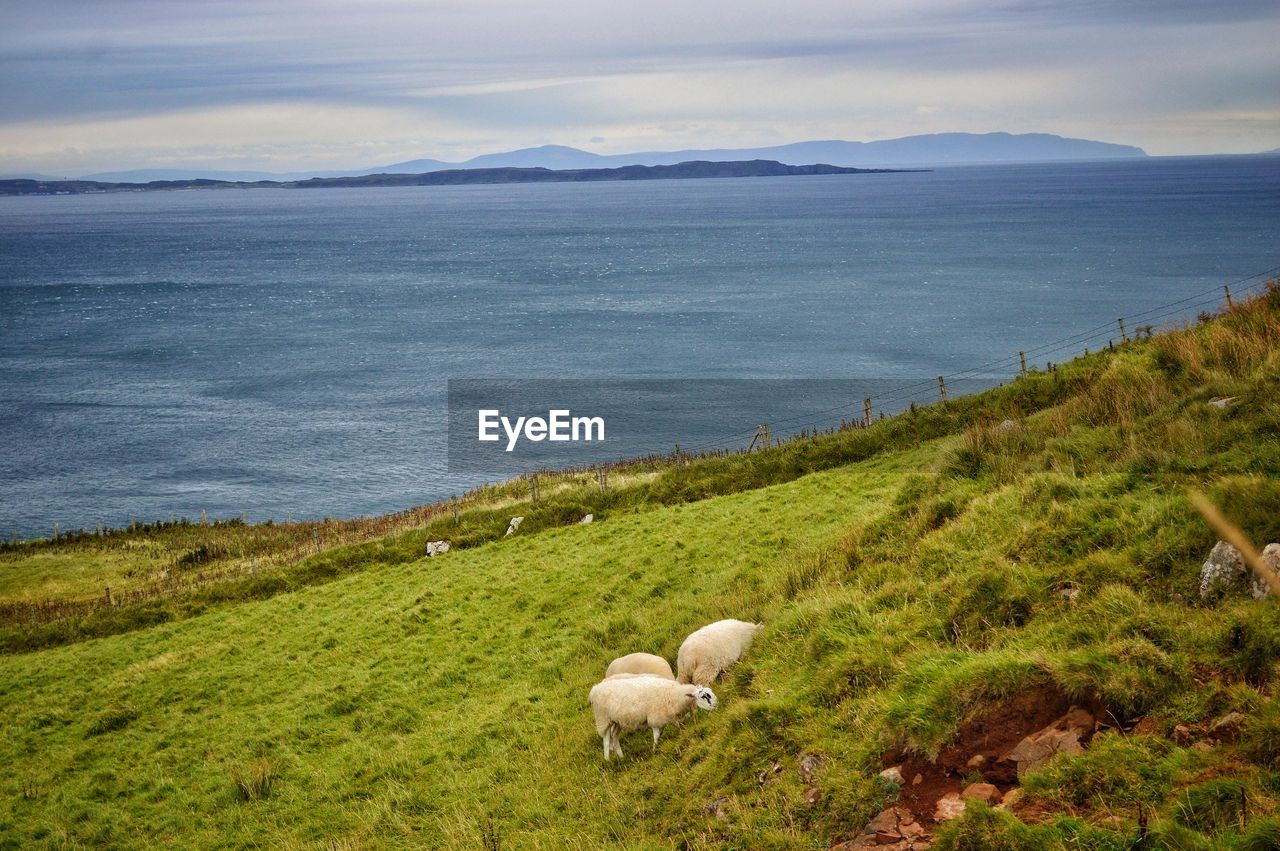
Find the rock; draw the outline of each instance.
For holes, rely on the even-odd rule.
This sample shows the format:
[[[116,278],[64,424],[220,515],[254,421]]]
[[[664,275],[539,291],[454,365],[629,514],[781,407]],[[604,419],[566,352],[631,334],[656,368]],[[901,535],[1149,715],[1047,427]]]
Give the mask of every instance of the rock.
[[[805,790],[802,797],[805,804],[812,807],[820,801],[822,796],[821,790],[816,787],[810,787]]]
[[[961,797],[966,800],[976,800],[981,801],[991,806],[995,806],[1001,801],[1003,796],[997,787],[992,784],[983,782],[981,783],[972,783],[961,792]]]
[[[1213,397],[1207,404],[1211,407],[1219,409],[1225,409],[1229,407],[1237,401],[1238,401],[1239,397]]]
[[[963,813],[967,802],[959,793],[953,792],[946,794],[938,801],[934,815],[934,821],[939,822],[948,821],[958,817]]]
[[[996,809],[1004,810],[1008,810],[1015,806],[1023,794],[1021,788],[1013,788],[1004,794],[1000,803],[996,805]]]
[[[1204,752],[1208,752],[1213,750],[1213,746],[1211,743],[1204,741],[1198,741],[1191,746],[1192,750]]]
[[[1217,742],[1233,742],[1239,739],[1247,718],[1241,712],[1231,712],[1213,722],[1208,729],[1208,736]]]
[[[513,534],[524,520],[524,516],[512,517],[504,536],[509,536]]]
[[[1188,746],[1192,740],[1192,732],[1189,726],[1185,724],[1178,724],[1173,728],[1171,736],[1172,740],[1178,745],[1184,747]]]
[[[702,806],[702,812],[707,815],[715,818],[718,820],[723,820],[727,819],[727,812],[728,798],[720,797],[712,800]]]
[[[834,846],[830,851],[861,851],[861,849],[879,849],[879,851],[923,851],[929,847],[931,837],[916,820],[914,815],[907,809],[895,806],[885,810],[872,819],[857,838]]]
[[[442,540],[440,541],[433,541],[428,543],[426,553],[429,556],[434,556],[442,554],[449,551],[449,542]]]
[[[823,757],[812,754],[807,754],[800,759],[799,764],[799,773],[800,779],[803,784],[808,785],[814,780],[818,768],[823,761]]]
[[[923,782],[923,778],[922,774],[918,773],[912,778],[912,785],[918,785]]]
[[[894,785],[901,786],[904,784],[904,779],[899,766],[895,766],[886,769],[880,772],[878,776],[883,780]]]
[[[1004,758],[1014,762],[1017,767],[1017,776],[1021,779],[1028,772],[1040,769],[1059,753],[1076,755],[1084,752],[1084,741],[1091,737],[1097,726],[1096,720],[1089,711],[1073,706],[1068,712],[1051,725],[1036,733],[1026,737]]]
[[[593,514],[587,514],[579,521],[579,525],[592,523],[594,518]]]
[[[1268,585],[1250,571],[1238,549],[1225,541],[1219,541],[1214,547],[1202,567],[1199,588],[1201,599],[1214,598],[1232,591],[1245,591],[1255,598],[1260,599],[1268,595]],[[1280,545],[1269,544],[1264,552],[1271,551],[1271,555],[1263,562],[1280,573]]]
[[[1018,431],[1019,427],[1018,423],[1010,419],[1005,419],[998,424],[996,428],[997,432],[1002,433],[1008,433]]]
[[[977,754],[969,759],[966,763],[966,767],[970,769],[980,769],[987,764],[988,758],[982,754]]]
[[[1072,602],[1080,595],[1080,589],[1074,586],[1064,586],[1054,592],[1054,596],[1067,602]]]
[[[1278,577],[1280,577],[1280,543],[1272,543],[1266,545],[1260,554],[1263,565]]]
[[[758,781],[762,786],[768,783],[775,777],[782,772],[783,768],[781,764],[775,762],[769,768],[759,772],[757,777]]]

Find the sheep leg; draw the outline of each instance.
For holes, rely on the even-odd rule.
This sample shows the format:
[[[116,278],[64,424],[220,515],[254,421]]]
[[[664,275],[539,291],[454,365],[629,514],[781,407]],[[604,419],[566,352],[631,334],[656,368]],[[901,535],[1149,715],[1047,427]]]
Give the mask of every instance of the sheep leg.
[[[653,738],[653,751],[656,752],[657,745],[661,734],[661,728],[657,727],[652,728]]]
[[[611,730],[607,729],[602,737],[604,752],[604,757],[606,761],[609,761],[611,753]]]
[[[620,745],[620,727],[615,724],[612,729],[612,740],[614,751],[619,758],[623,758],[623,752]]]

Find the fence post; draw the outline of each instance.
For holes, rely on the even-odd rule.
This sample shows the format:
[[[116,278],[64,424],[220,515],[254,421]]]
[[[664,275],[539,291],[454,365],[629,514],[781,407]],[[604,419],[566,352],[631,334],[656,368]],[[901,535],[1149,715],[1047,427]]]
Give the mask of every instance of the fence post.
[[[939,374],[938,379],[941,401],[945,403],[948,399],[947,393],[945,385],[945,377]]]
[[[763,444],[766,449],[770,447],[770,433],[769,426],[767,423],[763,425],[764,433],[764,437]]]
[[[869,427],[871,423],[872,413],[871,404],[871,400],[869,397],[863,399],[863,421],[865,425]]]
[[[459,521],[459,508],[456,496],[451,498],[451,504],[453,520],[455,526]]]
[[[1232,295],[1230,290],[1229,285],[1224,285],[1224,289],[1228,310],[1234,310],[1234,305]]]
[[[104,604],[107,606],[111,606],[111,597],[109,585],[104,588]]]
[[[1119,329],[1121,333],[1123,342],[1128,342],[1129,339],[1126,331],[1123,317],[1119,317],[1118,320]]]
[[[53,523],[53,538],[55,542],[59,540],[60,534],[60,529],[58,523]]]
[[[1019,353],[1021,368],[1021,373],[1022,377],[1026,378],[1028,376],[1028,372],[1026,363],[1025,354],[1022,350]]]

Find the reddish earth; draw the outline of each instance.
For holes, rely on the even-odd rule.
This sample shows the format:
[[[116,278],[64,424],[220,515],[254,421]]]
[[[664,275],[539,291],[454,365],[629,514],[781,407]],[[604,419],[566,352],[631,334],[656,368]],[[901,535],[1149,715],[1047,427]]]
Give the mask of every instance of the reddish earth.
[[[1050,726],[1075,706],[1083,707],[1099,718],[1108,717],[1096,701],[1070,698],[1053,685],[1028,690],[1002,703],[992,705],[963,723],[952,740],[941,749],[935,761],[899,749],[882,754],[884,766],[901,766],[903,781],[898,805],[907,808],[925,827],[933,827],[936,803],[946,793],[962,791],[974,774],[981,774],[985,781],[996,786],[1002,793],[1017,785],[1017,764],[1003,758],[1025,738]],[[975,765],[973,759],[980,756],[981,760]],[[918,775],[920,783],[913,782]]]

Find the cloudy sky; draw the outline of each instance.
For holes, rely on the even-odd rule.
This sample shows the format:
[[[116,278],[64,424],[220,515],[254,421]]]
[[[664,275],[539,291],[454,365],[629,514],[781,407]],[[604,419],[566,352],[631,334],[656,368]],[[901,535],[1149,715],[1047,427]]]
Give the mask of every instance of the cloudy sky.
[[[683,0],[524,2],[493,0],[331,2],[182,0],[0,0],[0,172],[82,173],[105,169],[172,166],[277,170],[363,167],[425,156],[453,160],[509,148],[557,142],[609,154],[644,149],[765,145],[808,139],[868,140],[939,131],[1041,131],[1139,145],[1154,154],[1248,152],[1280,146],[1280,8],[1276,0],[1080,0],[893,0]]]

